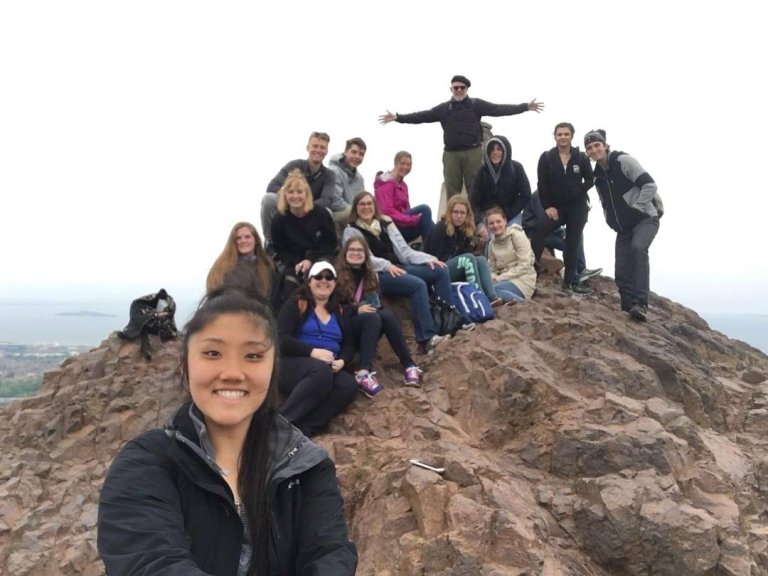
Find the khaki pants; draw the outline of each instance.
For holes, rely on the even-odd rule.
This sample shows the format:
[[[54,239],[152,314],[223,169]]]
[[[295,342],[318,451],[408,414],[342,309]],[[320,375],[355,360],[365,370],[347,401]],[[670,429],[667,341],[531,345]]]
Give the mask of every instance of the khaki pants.
[[[481,166],[483,158],[483,152],[482,147],[477,147],[472,149],[459,151],[444,151],[443,156],[443,163],[444,181],[446,188],[447,199],[462,192],[462,186],[465,188],[468,195],[471,190],[475,177]]]

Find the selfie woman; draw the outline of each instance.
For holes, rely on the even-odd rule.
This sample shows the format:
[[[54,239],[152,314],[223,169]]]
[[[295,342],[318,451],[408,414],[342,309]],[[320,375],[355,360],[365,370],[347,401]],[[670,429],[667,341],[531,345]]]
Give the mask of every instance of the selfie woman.
[[[187,576],[291,574],[355,574],[357,553],[349,540],[334,466],[327,454],[277,413],[276,324],[266,305],[235,290],[212,294],[203,302],[185,328],[181,360],[182,381],[192,400],[183,403],[163,428],[145,432],[124,446],[109,469],[99,498],[97,548],[110,576],[149,574],[183,574]]]

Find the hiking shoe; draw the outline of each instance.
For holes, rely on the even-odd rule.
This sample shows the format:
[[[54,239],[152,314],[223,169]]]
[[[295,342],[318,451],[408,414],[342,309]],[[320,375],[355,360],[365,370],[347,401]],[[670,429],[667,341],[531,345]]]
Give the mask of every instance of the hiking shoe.
[[[496,297],[491,303],[491,305],[493,308],[498,307],[503,305],[504,303],[503,299],[500,297]]]
[[[594,290],[590,288],[579,283],[566,283],[564,282],[561,286],[561,290],[570,294],[581,295],[589,295],[594,294]]]
[[[602,273],[603,269],[601,267],[596,269],[584,269],[579,276],[578,283],[582,283],[589,279]]]
[[[647,322],[647,307],[639,304],[635,304],[630,308],[629,313],[630,317],[635,320],[639,322]]]
[[[421,387],[421,382],[420,377],[422,373],[423,373],[421,369],[414,365],[413,365],[406,368],[404,372],[405,382],[405,386],[418,388]]]
[[[375,377],[375,372],[371,372],[367,370],[358,370],[355,375],[355,382],[359,385],[360,389],[367,397],[372,398],[383,389],[381,385],[380,385]]]
[[[476,328],[476,324],[473,322],[469,322],[462,324],[460,327],[461,330],[467,332],[474,330]]]

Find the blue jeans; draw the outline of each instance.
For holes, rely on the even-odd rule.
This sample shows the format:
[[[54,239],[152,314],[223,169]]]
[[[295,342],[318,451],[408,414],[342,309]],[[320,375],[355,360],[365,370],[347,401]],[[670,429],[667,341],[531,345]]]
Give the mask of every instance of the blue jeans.
[[[426,282],[417,276],[410,274],[393,277],[387,271],[378,273],[380,288],[383,295],[387,297],[409,297],[414,327],[415,338],[417,342],[423,342],[438,334],[430,310],[429,301],[428,286]]]
[[[498,297],[494,287],[486,257],[466,253],[450,259],[447,262],[451,282],[464,281],[472,283],[479,287],[492,302]],[[474,278],[471,278],[467,271],[467,265],[473,269]]]
[[[525,300],[524,294],[522,292],[512,281],[506,280],[495,283],[495,289],[497,294],[504,302],[515,301],[521,301]]]
[[[406,242],[410,242],[421,236],[424,242],[435,225],[432,218],[431,208],[427,205],[418,205],[404,212],[410,215],[418,214],[422,215],[417,226],[409,228],[397,226]]]

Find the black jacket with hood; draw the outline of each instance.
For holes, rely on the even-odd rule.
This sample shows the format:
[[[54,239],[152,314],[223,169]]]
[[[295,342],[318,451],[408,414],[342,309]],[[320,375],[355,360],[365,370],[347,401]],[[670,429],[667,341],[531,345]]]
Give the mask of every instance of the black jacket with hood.
[[[531,196],[531,190],[529,180],[521,163],[511,159],[511,147],[507,138],[503,136],[493,136],[486,144],[484,150],[484,162],[482,168],[478,171],[470,193],[470,203],[475,216],[475,222],[480,223],[486,210],[497,205],[503,209],[508,219],[513,217],[520,213],[528,203]],[[501,145],[503,155],[500,167],[494,167],[489,158],[489,150],[492,143],[497,143]]]
[[[109,470],[100,495],[97,545],[109,576],[162,574],[168,576],[237,576],[244,531],[230,488],[203,446],[209,444],[201,413],[190,401],[180,407],[164,428],[146,432],[127,444],[118,455]],[[354,545],[349,541],[334,465],[324,451],[278,415],[270,435],[270,477],[268,486],[271,508],[270,575],[354,575],[358,558]]]
[[[537,173],[538,177],[538,189],[542,205],[545,210],[550,207],[561,208],[566,208],[579,200],[588,201],[587,193],[594,183],[592,166],[587,156],[576,147],[571,147],[569,162],[564,170],[557,147],[551,149],[541,154],[538,165]]]

